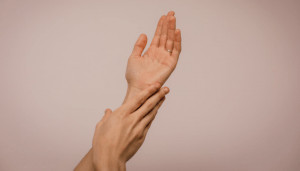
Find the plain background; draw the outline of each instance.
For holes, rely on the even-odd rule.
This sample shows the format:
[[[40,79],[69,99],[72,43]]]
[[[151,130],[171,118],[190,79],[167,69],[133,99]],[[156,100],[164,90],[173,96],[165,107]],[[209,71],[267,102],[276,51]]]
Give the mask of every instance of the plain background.
[[[186,0],[113,1],[91,0],[74,1],[59,0],[0,0],[0,133],[0,171],[30,170],[57,171],[72,170],[90,148],[95,126],[103,115],[103,111],[108,107],[115,109],[121,104],[126,92],[125,70],[128,57],[139,34],[146,33],[151,41],[159,17],[173,9],[177,18],[177,28],[182,29],[182,52],[177,68],[166,84],[171,90],[164,105],[157,116],[143,146],[127,164],[128,170],[136,170],[151,171],[155,170],[168,171],[198,170],[209,171],[300,171],[300,4],[298,0],[266,1],[259,0],[237,1],[198,1]]]

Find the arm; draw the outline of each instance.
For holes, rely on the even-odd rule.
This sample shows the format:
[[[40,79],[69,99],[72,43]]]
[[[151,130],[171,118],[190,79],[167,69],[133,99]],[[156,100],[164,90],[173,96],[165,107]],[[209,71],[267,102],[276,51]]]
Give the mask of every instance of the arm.
[[[150,46],[146,52],[142,56],[142,54],[147,43],[147,35],[141,34],[135,44],[133,51],[128,60],[126,72],[126,78],[128,85],[127,92],[125,97],[123,103],[124,104],[141,92],[151,84],[158,82],[162,86],[168,78],[176,67],[181,50],[181,33],[179,29],[176,29],[176,19],[174,16],[175,12],[171,11],[166,15],[168,16],[163,15],[160,19],[157,25],[156,31]],[[92,163],[93,155],[93,147],[90,150],[77,166],[75,170],[79,171],[80,170],[94,170],[94,167]]]
[[[79,163],[74,170],[75,171],[93,171],[95,170],[93,165],[93,161],[92,154],[93,156],[92,152],[93,154],[92,147],[89,151]]]
[[[129,100],[113,112],[109,109],[106,110],[104,115],[100,122],[98,122],[95,130],[92,149],[88,153],[74,170],[88,170],[111,171],[122,171],[126,170],[126,162],[136,153],[143,143],[150,126],[156,115],[158,110],[162,104],[165,96],[170,90],[166,87],[161,89],[159,84],[157,84],[149,87],[130,100]]]

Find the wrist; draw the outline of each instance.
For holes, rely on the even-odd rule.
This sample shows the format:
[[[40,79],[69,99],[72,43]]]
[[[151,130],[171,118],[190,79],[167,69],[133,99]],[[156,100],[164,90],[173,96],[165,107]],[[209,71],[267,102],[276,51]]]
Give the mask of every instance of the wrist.
[[[98,149],[92,148],[92,153],[93,165],[94,171],[125,171],[126,169],[126,163],[125,161],[120,159],[121,158],[111,153],[107,153],[100,149]]]
[[[95,167],[94,165],[95,171],[126,171],[126,163],[119,160],[108,159],[106,160],[107,159],[103,159],[97,163],[95,163]]]
[[[123,104],[127,102],[127,101],[131,99],[143,90],[144,89],[141,89],[139,88],[128,84],[126,95],[124,99]]]

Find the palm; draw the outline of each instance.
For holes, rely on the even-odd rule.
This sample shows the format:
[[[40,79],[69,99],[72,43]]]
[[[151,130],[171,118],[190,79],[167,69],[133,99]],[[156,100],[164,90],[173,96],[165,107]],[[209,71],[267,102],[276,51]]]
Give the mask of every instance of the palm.
[[[128,63],[126,75],[128,82],[132,85],[142,89],[146,86],[155,82],[158,82],[162,84],[165,82],[175,68],[177,61],[171,57],[167,51],[154,47],[150,47],[143,57],[139,56],[134,56],[129,58]]]
[[[171,12],[166,16],[162,16],[158,24],[155,35],[152,41],[150,46],[142,56],[142,53],[147,43],[147,39],[146,35],[142,34],[137,41],[134,48],[133,52],[129,58],[126,73],[126,78],[129,85],[140,89],[144,89],[146,87],[150,84],[157,82],[164,84],[175,68],[176,66],[181,49],[181,43],[180,30],[175,30],[175,18]],[[167,49],[171,50],[173,49],[172,53],[168,52]]]

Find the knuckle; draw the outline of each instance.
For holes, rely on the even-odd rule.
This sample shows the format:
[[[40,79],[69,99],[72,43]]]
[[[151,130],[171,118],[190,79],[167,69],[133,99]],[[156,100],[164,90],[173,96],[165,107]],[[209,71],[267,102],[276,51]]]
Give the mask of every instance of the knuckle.
[[[152,87],[148,89],[147,94],[149,96],[158,89],[154,86],[150,86]]]
[[[134,132],[134,136],[136,139],[140,139],[141,135],[141,131],[139,130],[135,130]]]
[[[154,120],[156,113],[157,112],[153,112],[153,114],[152,112],[150,117],[149,115],[149,122],[152,122]]]
[[[137,135],[137,139],[140,139],[138,140],[143,139],[143,132],[141,131],[139,131]]]
[[[167,34],[165,33],[163,33],[160,37],[161,40],[167,40]]]

